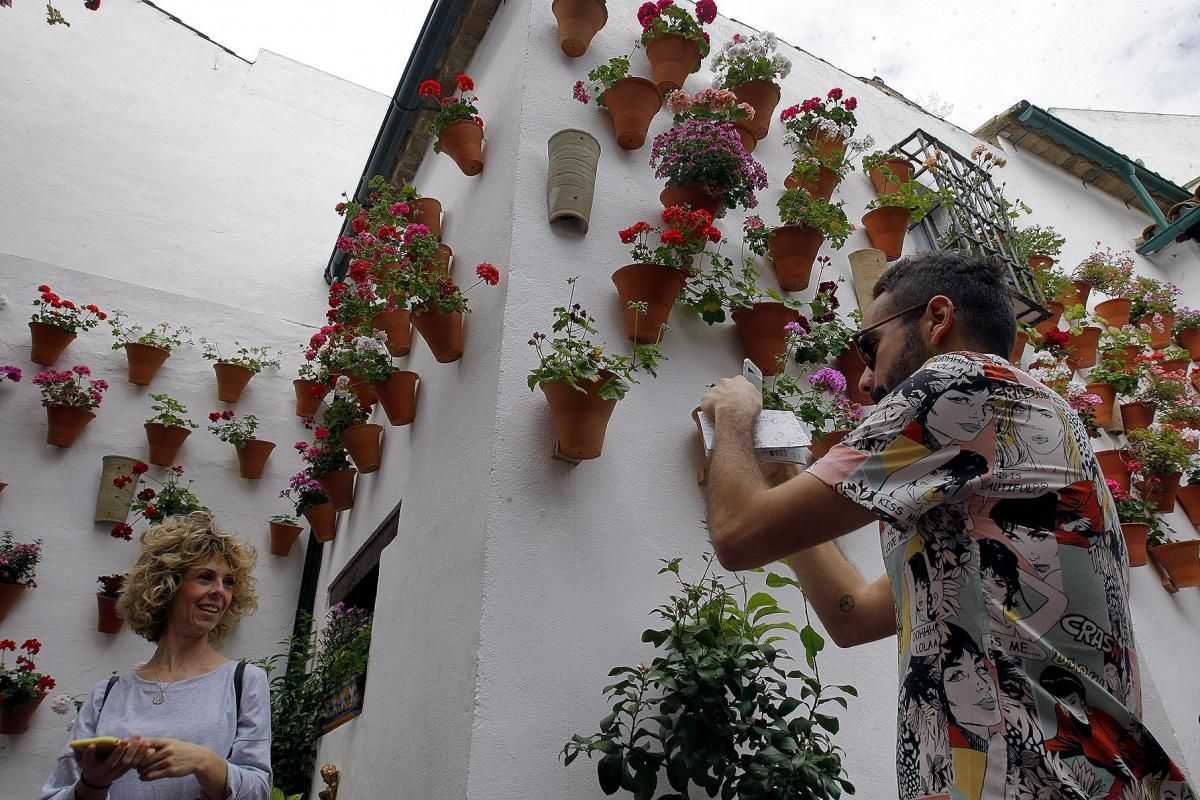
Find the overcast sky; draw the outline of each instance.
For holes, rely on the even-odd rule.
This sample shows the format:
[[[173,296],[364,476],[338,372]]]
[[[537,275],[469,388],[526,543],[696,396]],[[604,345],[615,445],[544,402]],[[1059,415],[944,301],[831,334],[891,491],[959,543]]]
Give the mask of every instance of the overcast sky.
[[[857,76],[880,78],[908,97],[928,104],[932,96],[952,108],[945,117],[970,131],[1022,98],[1042,106],[1200,115],[1200,0],[1169,0],[1159,3],[1136,3],[1131,0],[924,0],[718,0],[719,12],[757,28],[774,30],[781,38]],[[429,7],[429,0],[339,0],[335,3],[302,3],[286,0],[157,0],[157,4],[251,61],[263,47],[389,95],[396,86]]]

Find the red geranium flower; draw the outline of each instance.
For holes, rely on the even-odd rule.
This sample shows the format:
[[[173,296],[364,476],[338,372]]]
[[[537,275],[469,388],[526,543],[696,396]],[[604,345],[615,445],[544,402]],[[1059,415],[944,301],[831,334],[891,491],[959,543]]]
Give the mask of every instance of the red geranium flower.
[[[857,101],[855,97],[849,97],[843,104],[844,108],[849,111],[853,111],[857,105]]]
[[[121,475],[113,479],[113,485],[117,488],[123,488],[133,481],[132,477],[128,475]]]
[[[682,244],[684,239],[682,232],[676,228],[670,228],[663,232],[660,238],[663,243],[670,244]]]
[[[421,96],[432,98],[440,97],[441,93],[441,86],[439,82],[432,79],[428,79],[421,83],[417,93]]]
[[[500,276],[499,270],[493,265],[484,261],[478,265],[476,269],[476,275],[486,283],[494,286],[499,282]]]
[[[132,474],[136,475],[140,475],[144,474],[149,471],[149,466],[142,462],[137,462],[131,469]]]
[[[37,291],[43,293],[47,293],[51,291],[50,287],[46,285],[42,284],[37,287]],[[8,641],[10,640],[5,640]]]
[[[464,74],[458,74],[456,77],[456,82],[460,92],[472,91],[475,87],[473,80],[468,76]]]
[[[110,535],[114,538],[122,539],[126,541],[131,540],[133,531],[132,527],[127,523],[119,523],[114,526],[110,532]]]
[[[7,639],[0,641],[0,650],[6,650],[13,651],[17,650],[15,641],[10,639]]]
[[[40,651],[42,645],[37,639],[28,639],[21,645],[22,649],[33,655],[37,655]]]

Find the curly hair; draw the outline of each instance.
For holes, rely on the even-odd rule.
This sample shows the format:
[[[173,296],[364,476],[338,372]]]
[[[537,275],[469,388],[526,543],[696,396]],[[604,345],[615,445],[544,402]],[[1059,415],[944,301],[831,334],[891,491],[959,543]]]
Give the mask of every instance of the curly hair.
[[[195,511],[149,527],[142,533],[140,553],[126,580],[118,602],[118,614],[127,620],[134,632],[151,642],[157,642],[163,633],[167,618],[167,608],[177,592],[188,569],[206,563],[215,555],[227,563],[234,579],[233,595],[229,606],[209,636],[210,642],[218,645],[242,617],[257,610],[256,581],[252,574],[257,560],[257,550],[251,545],[240,541],[230,532],[218,529],[211,514]]]

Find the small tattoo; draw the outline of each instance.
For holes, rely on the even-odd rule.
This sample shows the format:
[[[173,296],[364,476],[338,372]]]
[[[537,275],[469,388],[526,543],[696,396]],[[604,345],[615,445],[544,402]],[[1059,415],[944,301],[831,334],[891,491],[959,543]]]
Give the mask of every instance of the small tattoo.
[[[850,595],[846,595],[841,598],[839,605],[842,612],[849,612],[853,610],[855,606],[854,598]]]

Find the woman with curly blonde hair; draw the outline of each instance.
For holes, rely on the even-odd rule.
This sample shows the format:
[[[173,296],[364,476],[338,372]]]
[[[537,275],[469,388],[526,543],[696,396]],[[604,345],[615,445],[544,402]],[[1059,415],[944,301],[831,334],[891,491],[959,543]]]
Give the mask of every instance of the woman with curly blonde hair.
[[[216,648],[239,619],[257,608],[254,572],[256,550],[217,527],[208,513],[192,513],[149,527],[141,537],[141,552],[126,581],[117,608],[134,632],[157,645],[152,658],[129,672],[99,683],[83,706],[71,736],[81,738],[111,736],[121,740],[110,752],[91,745],[81,749],[66,747],[42,792],[43,800],[142,800],[193,800],[197,797],[237,800],[266,800],[270,792],[270,702],[267,675],[261,668],[227,659]]]

